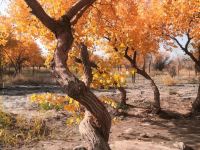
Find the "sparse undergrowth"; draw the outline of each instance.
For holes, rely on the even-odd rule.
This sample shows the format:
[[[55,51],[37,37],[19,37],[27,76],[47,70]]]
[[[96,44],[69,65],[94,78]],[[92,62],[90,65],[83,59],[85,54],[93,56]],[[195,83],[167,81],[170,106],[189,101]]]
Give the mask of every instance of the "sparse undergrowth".
[[[33,141],[39,140],[42,139],[50,134],[51,131],[50,131],[46,125],[45,121],[39,119],[33,118],[29,120],[22,117],[11,114],[6,113],[0,110],[0,146],[2,147],[15,147],[19,146],[23,144],[27,144]]]
[[[10,76],[4,76],[3,80],[4,82],[4,84],[9,85],[36,85],[34,86],[41,85],[46,85],[44,84],[51,85],[56,85],[56,82],[52,79],[53,80],[48,80],[50,79],[45,77],[39,76],[27,76],[22,74],[18,74],[18,75],[14,77]]]
[[[171,76],[167,75],[168,76],[164,76],[162,79],[164,85],[168,86],[172,86],[176,85],[177,81],[173,78]]]
[[[51,110],[53,109],[59,111],[67,111],[70,115],[71,116],[67,118],[66,123],[68,125],[76,125],[80,123],[84,116],[84,108],[75,100],[67,96],[63,96],[56,94],[49,93],[46,93],[42,94],[33,94],[28,98],[32,101],[30,102],[37,104],[39,109],[46,110]],[[111,98],[106,96],[101,96],[100,99],[104,104],[113,109],[126,109],[125,106],[122,106]],[[114,122],[116,119],[117,118],[113,118]]]

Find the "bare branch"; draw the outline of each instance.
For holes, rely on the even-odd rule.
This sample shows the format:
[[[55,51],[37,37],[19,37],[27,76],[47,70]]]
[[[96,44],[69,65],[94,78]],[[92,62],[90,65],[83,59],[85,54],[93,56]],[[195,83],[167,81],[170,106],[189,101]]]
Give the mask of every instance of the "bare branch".
[[[129,47],[128,49],[128,46],[125,50],[125,52],[124,56],[131,64],[132,66],[133,64],[133,60],[128,54]]]
[[[195,57],[188,49],[188,47],[192,39],[189,34],[189,30],[186,35],[187,35],[187,42],[184,48],[180,43],[177,38],[170,36],[169,37],[174,40],[185,53],[194,61],[196,65],[200,66],[200,63]]]
[[[181,49],[185,51],[185,49],[178,40],[178,39],[170,35],[167,35],[178,44]]]
[[[188,50],[188,47],[192,39],[190,36],[190,30],[188,30],[188,32],[186,34],[188,40],[187,41],[186,46],[185,44],[185,49]]]

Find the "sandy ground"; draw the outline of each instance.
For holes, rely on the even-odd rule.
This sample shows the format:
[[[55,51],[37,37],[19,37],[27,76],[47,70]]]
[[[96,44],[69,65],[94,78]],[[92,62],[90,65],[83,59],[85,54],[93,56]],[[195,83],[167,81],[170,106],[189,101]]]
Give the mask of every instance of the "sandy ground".
[[[183,142],[196,150],[200,150],[200,117],[189,119],[179,117],[175,118],[165,117],[160,117],[150,114],[146,109],[153,100],[153,93],[148,82],[143,80],[139,83],[131,84],[127,87],[128,104],[132,105],[127,112],[129,114],[125,117],[119,117],[118,121],[113,124],[112,127],[109,142],[113,150],[179,150],[182,144],[178,142]],[[25,145],[19,148],[14,148],[12,149],[29,150],[71,150],[76,146],[84,144],[78,132],[78,127],[68,127],[65,123],[67,116],[62,112],[57,112],[52,110],[44,112],[45,111],[38,111],[36,107],[28,101],[28,97],[33,93],[39,93],[50,92],[61,93],[60,87],[44,86],[13,86],[3,90],[1,98],[4,111],[10,112],[30,118],[31,117],[42,117],[47,120],[49,126],[53,131],[52,135],[48,138],[42,141],[35,142],[28,145]],[[161,105],[164,110],[169,112],[172,114],[187,114],[191,107],[191,102],[195,100],[197,89],[197,84],[178,84],[174,86],[165,86],[158,83],[161,95]],[[108,95],[116,98],[117,101],[119,95],[118,91],[113,90],[107,91],[101,90],[103,91],[93,91],[97,96],[104,95]]]

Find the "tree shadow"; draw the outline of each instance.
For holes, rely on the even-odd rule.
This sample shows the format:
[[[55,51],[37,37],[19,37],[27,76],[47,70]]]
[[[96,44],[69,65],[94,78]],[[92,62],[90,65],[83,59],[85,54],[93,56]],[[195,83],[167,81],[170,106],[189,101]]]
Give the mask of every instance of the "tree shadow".
[[[0,89],[0,95],[5,96],[21,96],[29,94],[38,93],[44,93],[48,92],[53,93],[62,93],[62,91],[60,87],[59,86],[55,86],[49,85],[51,86],[45,85],[35,86],[29,85],[23,86],[25,85],[20,85],[16,86],[11,86],[3,88]]]
[[[176,141],[180,141],[185,143],[185,144],[190,146],[195,149],[195,150],[200,149],[200,120],[199,120],[192,118],[186,118],[185,115],[182,115],[175,112],[165,111],[167,112],[162,112],[163,114],[159,117],[163,119],[153,120],[147,120],[145,121],[151,124],[149,125],[154,125],[159,127],[162,128],[166,129],[169,133],[173,135],[174,139],[176,139]]]

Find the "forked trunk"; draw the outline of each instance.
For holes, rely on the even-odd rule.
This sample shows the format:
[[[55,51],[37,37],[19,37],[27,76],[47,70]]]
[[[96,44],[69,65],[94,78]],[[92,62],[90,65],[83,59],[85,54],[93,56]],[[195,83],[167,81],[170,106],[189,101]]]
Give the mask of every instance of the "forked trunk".
[[[194,114],[200,112],[200,82],[199,84],[198,91],[196,99],[193,103],[192,106],[192,113]]]
[[[68,54],[69,50],[71,47],[71,43],[73,40],[72,35],[67,32],[65,32],[60,34],[57,38],[58,39],[58,43],[57,48],[55,52],[53,65],[56,69],[53,69],[54,73],[57,78],[57,80],[63,88],[64,91],[71,97],[75,99],[79,102],[96,118],[96,123],[94,123],[94,119],[92,119],[86,114],[86,121],[82,123],[80,129],[81,135],[83,135],[85,139],[88,143],[91,150],[109,150],[108,142],[109,138],[109,134],[111,125],[111,118],[106,108],[102,103],[90,90],[85,84],[74,76],[69,70],[66,64],[67,59],[66,54]],[[107,146],[103,147],[102,146],[107,144]],[[95,136],[95,140],[91,140],[94,138]]]
[[[73,43],[73,38],[71,26],[74,25],[87,9],[87,8],[93,4],[95,0],[80,0],[75,3],[59,20],[55,20],[48,15],[47,15],[40,4],[37,0],[24,0],[27,4],[32,10],[31,12],[53,33],[57,39],[57,45],[51,65],[52,71],[63,90],[68,96],[76,100],[86,108],[94,117],[96,121],[95,123],[90,120],[88,125],[87,123],[87,128],[80,128],[81,134],[85,136],[91,150],[109,150],[109,148],[100,146],[108,143],[111,124],[111,118],[106,108],[98,98],[91,92],[89,87],[87,86],[74,75],[70,71],[67,65],[68,55],[70,49]],[[94,133],[98,136],[97,140],[92,140],[91,137]],[[94,129],[95,132],[91,133]],[[84,126],[84,123],[81,124]],[[86,117],[89,118],[91,117]]]
[[[99,129],[101,128],[97,118],[93,117],[95,116],[95,114],[91,114],[91,112],[86,109],[84,118],[81,122],[79,128],[79,130],[83,138],[85,139],[88,144],[88,150],[110,150],[110,148],[108,144],[108,138],[103,135]],[[91,64],[89,58],[88,49],[87,51],[87,46],[82,43],[81,44],[81,57],[84,70],[85,79],[85,83],[87,86],[87,88],[90,88],[90,85],[92,81],[92,73]],[[105,115],[109,117],[107,110],[106,109]],[[88,97],[85,97],[89,100],[90,99],[89,94]],[[98,100],[96,97],[91,97],[94,99]],[[109,122],[105,123],[108,125],[110,121],[110,119]],[[101,104],[102,106],[104,105],[102,104]],[[110,134],[108,133],[107,133],[108,135]]]

